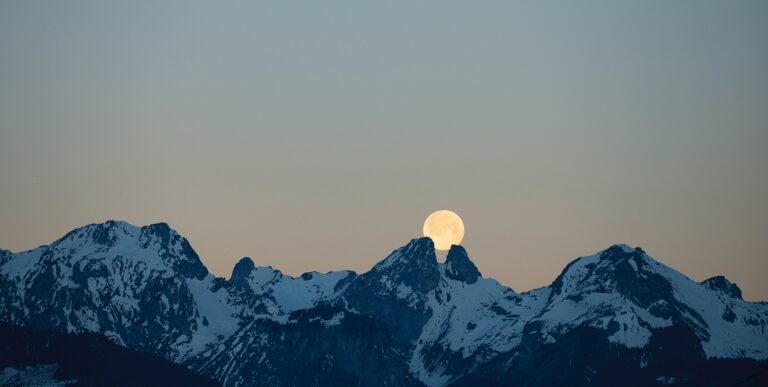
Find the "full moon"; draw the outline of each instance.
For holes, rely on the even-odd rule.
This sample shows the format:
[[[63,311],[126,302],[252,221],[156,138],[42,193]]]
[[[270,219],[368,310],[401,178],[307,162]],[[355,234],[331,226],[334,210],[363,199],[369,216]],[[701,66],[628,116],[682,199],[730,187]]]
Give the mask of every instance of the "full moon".
[[[423,227],[423,232],[424,236],[431,238],[437,250],[449,250],[452,245],[457,245],[462,241],[465,231],[463,222],[457,214],[448,210],[438,210],[429,215],[425,221]]]

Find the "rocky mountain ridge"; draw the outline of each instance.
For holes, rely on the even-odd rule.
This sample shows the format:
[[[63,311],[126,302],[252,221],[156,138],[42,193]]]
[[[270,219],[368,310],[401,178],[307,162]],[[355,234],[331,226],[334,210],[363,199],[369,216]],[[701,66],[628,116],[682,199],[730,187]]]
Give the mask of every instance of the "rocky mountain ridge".
[[[418,237],[392,253],[364,274],[346,271],[288,276],[270,267],[258,267],[247,257],[236,264],[229,279],[215,278],[207,270],[187,240],[163,223],[138,228],[125,222],[111,221],[77,228],[52,244],[18,254],[0,250],[0,320],[11,324],[73,333],[100,332],[117,344],[174,361],[229,386],[289,384],[330,386],[334,380],[357,385],[458,385],[475,383],[537,385],[557,382],[536,371],[540,362],[566,362],[600,347],[606,360],[573,370],[571,385],[613,381],[608,377],[618,365],[649,380],[696,380],[687,364],[711,367],[711,362],[726,361],[727,367],[761,367],[768,361],[768,305],[744,301],[737,286],[720,275],[698,283],[648,256],[642,249],[619,244],[571,262],[550,286],[520,293],[482,276],[462,246],[452,246],[444,263],[437,262],[431,239]],[[660,368],[672,349],[653,350],[681,337],[691,349],[675,361],[680,367]]]

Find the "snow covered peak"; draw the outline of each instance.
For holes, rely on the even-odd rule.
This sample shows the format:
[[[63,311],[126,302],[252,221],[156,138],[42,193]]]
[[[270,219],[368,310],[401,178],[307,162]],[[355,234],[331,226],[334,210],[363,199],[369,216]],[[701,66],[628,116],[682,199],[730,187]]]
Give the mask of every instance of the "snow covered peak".
[[[98,259],[108,263],[117,257],[145,265],[149,270],[165,271],[170,270],[189,278],[203,278],[209,273],[187,240],[165,223],[160,223],[139,227],[123,221],[110,220],[103,223],[90,224],[73,230],[51,244],[24,253],[32,257],[36,256],[43,262],[54,264],[64,264],[69,267],[78,262]]]
[[[623,252],[630,253],[636,250],[638,248],[633,248],[625,244],[621,243],[617,244],[615,244],[608,248],[609,249],[603,250],[606,251],[612,249],[621,249]]]
[[[563,294],[570,294],[588,292],[607,292],[615,289],[626,296],[645,298],[650,297],[654,300],[643,300],[643,304],[654,301],[659,291],[669,290],[669,285],[661,278],[654,276],[656,267],[650,263],[657,263],[640,248],[632,248],[626,245],[614,245],[591,256],[578,258],[567,265],[551,286],[552,290],[551,298]]]
[[[70,246],[79,245],[94,244],[104,246],[111,246],[119,239],[126,237],[134,237],[140,234],[140,228],[123,221],[109,220],[103,223],[95,223],[86,225],[72,230],[56,241],[51,245],[65,245]]]
[[[543,329],[538,329],[546,343],[556,339],[562,333],[580,325],[586,325],[603,329],[609,333],[609,341],[631,347],[640,347],[646,345],[654,329],[675,326],[691,330],[701,341],[704,351],[708,357],[741,357],[764,358],[768,355],[768,342],[765,338],[765,309],[758,304],[748,303],[735,296],[740,293],[737,287],[721,277],[698,283],[648,256],[642,249],[621,245],[615,245],[594,255],[580,258],[570,263],[552,284],[547,306],[535,320]]]
[[[232,329],[221,329],[220,320],[228,320],[231,313],[221,308],[222,303],[200,303],[205,297],[212,298],[210,284],[214,280],[186,239],[164,223],[138,227],[122,221],[106,221],[77,228],[49,245],[12,255],[0,263],[0,281],[12,281],[14,286],[4,287],[0,293],[0,312],[7,320],[69,332],[101,332],[117,343],[175,359],[195,349],[195,345],[211,339],[199,340],[199,332],[209,332],[202,335],[209,338]]]

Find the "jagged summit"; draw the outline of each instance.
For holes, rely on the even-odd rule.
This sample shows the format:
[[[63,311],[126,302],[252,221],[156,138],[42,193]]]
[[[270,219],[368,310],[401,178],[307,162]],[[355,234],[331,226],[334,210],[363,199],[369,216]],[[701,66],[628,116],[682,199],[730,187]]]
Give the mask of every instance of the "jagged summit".
[[[437,266],[437,259],[435,253],[434,244],[430,237],[413,238],[409,243],[395,250],[383,260],[374,266],[374,270],[383,270],[394,265],[398,265]]]
[[[255,265],[252,259],[248,257],[243,257],[233,268],[232,273],[230,278],[230,282],[241,284],[245,284],[248,277],[255,268]]]
[[[422,293],[425,293],[436,287],[439,276],[438,265],[433,242],[429,237],[415,238],[404,246],[394,251],[386,258],[374,266],[370,273],[361,275],[359,281],[369,278],[377,277],[381,279],[381,283],[394,284],[387,287],[397,287],[397,284],[402,284]]]
[[[464,247],[457,245],[452,245],[446,258],[446,274],[449,278],[465,282],[471,284],[475,283],[481,275],[475,264],[471,261]]]

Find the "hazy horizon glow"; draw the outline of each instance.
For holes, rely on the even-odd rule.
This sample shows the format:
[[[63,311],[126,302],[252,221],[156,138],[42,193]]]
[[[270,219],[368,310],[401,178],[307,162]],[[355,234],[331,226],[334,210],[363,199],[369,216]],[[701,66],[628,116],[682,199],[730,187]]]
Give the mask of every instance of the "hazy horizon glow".
[[[739,285],[748,299],[767,299],[768,167],[768,1],[534,2],[263,2],[41,2],[32,0],[0,2],[0,248],[16,251],[51,242],[75,227],[118,218],[140,225],[166,221],[188,239],[213,274],[228,277],[235,262],[244,256],[290,273],[347,269],[362,272],[421,232],[424,219],[434,210],[447,207],[460,214],[467,228],[463,244],[482,273],[520,292],[550,283],[569,261],[619,243],[642,247],[652,256],[698,281],[721,273]]]

